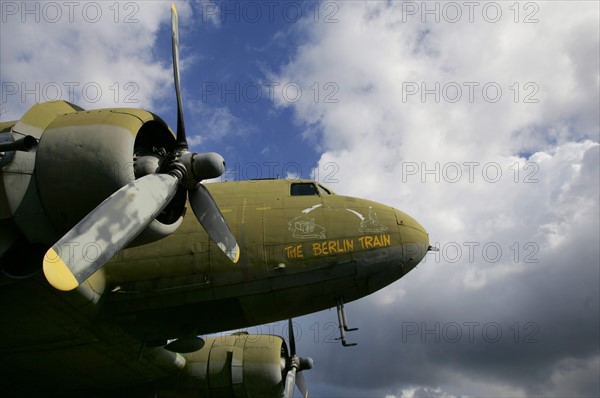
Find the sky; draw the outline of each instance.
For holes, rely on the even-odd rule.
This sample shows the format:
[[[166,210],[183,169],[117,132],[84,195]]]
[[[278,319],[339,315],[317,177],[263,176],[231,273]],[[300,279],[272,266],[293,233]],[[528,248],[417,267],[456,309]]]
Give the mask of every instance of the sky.
[[[176,2],[179,11],[183,96],[188,136],[194,151],[219,151],[229,166],[222,180],[276,177],[316,178],[337,193],[379,201],[407,212],[422,223],[439,252],[428,254],[422,264],[398,282],[366,298],[345,305],[350,325],[361,328],[348,337],[359,345],[344,349],[337,341],[336,311],[325,311],[295,319],[298,353],[314,358],[316,367],[305,375],[313,397],[420,397],[424,396],[581,397],[600,396],[600,230],[599,219],[600,63],[599,2],[591,1],[402,2],[401,1]],[[123,106],[147,109],[162,116],[173,128],[176,124],[170,53],[170,4],[165,2],[0,2],[0,121],[17,119],[35,102],[63,98],[88,109]],[[283,332],[283,323],[251,328],[250,332]]]

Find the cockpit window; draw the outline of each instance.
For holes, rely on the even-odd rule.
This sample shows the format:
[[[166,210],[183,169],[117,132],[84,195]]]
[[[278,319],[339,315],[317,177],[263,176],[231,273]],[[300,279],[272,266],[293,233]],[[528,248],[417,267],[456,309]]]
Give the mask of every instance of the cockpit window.
[[[316,187],[315,184],[311,183],[295,183],[291,184],[291,196],[312,196],[310,195],[318,196],[318,192]]]
[[[319,191],[322,196],[329,195],[333,194],[328,190],[328,189],[323,186],[319,184],[318,185]]]

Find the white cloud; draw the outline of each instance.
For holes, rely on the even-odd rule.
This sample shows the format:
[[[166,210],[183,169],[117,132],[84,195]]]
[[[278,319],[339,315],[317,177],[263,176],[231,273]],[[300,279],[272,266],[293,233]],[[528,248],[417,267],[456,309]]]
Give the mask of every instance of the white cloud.
[[[235,137],[245,136],[256,128],[246,123],[238,117],[233,114],[228,106],[214,106],[208,105],[202,101],[193,99],[188,99],[187,106],[189,116],[186,120],[192,120],[192,124],[186,124],[186,129],[192,140],[190,145],[194,145],[202,143],[208,140],[219,142],[226,138],[231,139]]]
[[[545,393],[540,394],[546,396],[568,396],[585,395],[585,391],[592,391],[594,387],[594,381],[600,373],[600,358],[596,357],[585,360],[581,360],[568,358],[560,362],[550,377],[550,382]],[[597,386],[596,391],[598,392]]]
[[[167,95],[173,95],[171,59],[156,59],[156,39],[160,25],[170,23],[170,4],[157,2],[141,3],[113,3],[105,2],[81,3],[39,2],[32,3],[2,2],[3,11],[0,37],[1,59],[2,105],[7,119],[17,118],[34,103],[54,99],[66,99],[88,109],[107,107],[130,107],[152,109],[158,100]],[[183,27],[192,9],[185,3],[178,3]]]

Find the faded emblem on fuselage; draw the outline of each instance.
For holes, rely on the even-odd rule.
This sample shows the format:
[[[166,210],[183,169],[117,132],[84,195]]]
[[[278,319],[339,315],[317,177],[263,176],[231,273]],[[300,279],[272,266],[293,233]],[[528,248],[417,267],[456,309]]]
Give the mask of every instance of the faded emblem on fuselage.
[[[367,217],[363,216],[362,214],[357,211],[350,209],[346,209],[350,212],[356,215],[361,220],[359,226],[358,231],[362,233],[379,233],[388,232],[389,228],[379,223],[377,215],[373,208],[369,206],[369,213]]]
[[[319,204],[305,209],[300,212],[303,213],[288,222],[288,228],[294,238],[305,239],[313,239],[317,238],[322,239],[326,239],[326,229],[322,226],[315,223],[315,219],[309,216],[308,214],[315,209],[321,206],[321,204]]]

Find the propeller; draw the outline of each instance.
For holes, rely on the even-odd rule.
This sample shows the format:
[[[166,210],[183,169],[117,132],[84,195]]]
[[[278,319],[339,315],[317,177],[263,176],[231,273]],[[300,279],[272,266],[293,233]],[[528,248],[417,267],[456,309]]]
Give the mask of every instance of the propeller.
[[[304,398],[308,398],[308,389],[302,371],[312,369],[314,365],[313,359],[308,357],[301,357],[296,354],[295,338],[292,321],[290,318],[288,324],[289,333],[288,337],[290,348],[290,355],[286,362],[286,372],[283,398],[292,398],[293,396],[294,384],[298,389]]]
[[[174,150],[168,154],[166,164],[160,168],[159,173],[145,175],[122,187],[105,200],[87,215],[46,252],[43,263],[44,274],[51,285],[60,290],[73,290],[99,269],[121,249],[125,247],[151,223],[169,203],[181,185],[187,189],[189,202],[197,219],[216,244],[235,264],[238,260],[240,253],[239,247],[221,212],[209,192],[199,181],[220,176],[226,168],[223,158],[215,153],[196,154],[189,151],[185,130],[180,84],[178,19],[175,5],[171,5],[173,71],[177,104],[177,144]]]

